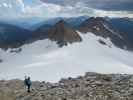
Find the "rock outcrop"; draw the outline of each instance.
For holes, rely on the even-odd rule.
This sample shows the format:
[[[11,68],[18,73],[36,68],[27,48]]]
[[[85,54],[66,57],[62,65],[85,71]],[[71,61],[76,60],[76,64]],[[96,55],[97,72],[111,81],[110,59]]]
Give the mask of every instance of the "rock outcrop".
[[[91,73],[89,72],[84,75],[86,76],[80,76],[76,78],[61,79],[58,83],[38,82],[33,82],[32,91],[31,93],[27,93],[25,89],[24,88],[23,81],[20,80],[0,81],[0,98],[3,98],[0,100],[132,100],[133,96],[133,75],[129,75],[123,74],[124,75],[118,74],[103,74]]]
[[[68,44],[67,43],[79,42],[83,40],[81,38],[77,31],[76,30],[70,27],[64,20],[61,20],[59,21],[54,25],[50,27],[48,26],[49,27],[42,26],[37,30],[34,32],[35,37],[39,37],[41,39],[45,39],[43,38],[48,39],[49,39],[53,41],[56,41],[59,46],[63,46]],[[40,36],[37,36],[38,35]]]
[[[80,36],[75,30],[68,26],[66,22],[62,20],[61,20],[57,23],[46,32],[48,32],[48,36],[51,40],[56,41],[57,41],[57,43],[61,45],[61,46],[68,43],[79,42],[82,40]]]

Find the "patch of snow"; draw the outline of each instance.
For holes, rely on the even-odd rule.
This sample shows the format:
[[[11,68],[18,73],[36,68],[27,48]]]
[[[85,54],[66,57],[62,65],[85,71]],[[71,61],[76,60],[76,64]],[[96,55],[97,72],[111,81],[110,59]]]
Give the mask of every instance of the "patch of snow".
[[[40,40],[31,44],[24,45],[21,52],[17,53],[10,53],[10,50],[6,51],[7,52],[0,50],[1,57],[3,61],[0,65],[0,79],[8,79],[17,78],[24,79],[24,75],[30,75],[32,80],[40,80],[44,81],[56,82],[60,80],[61,78],[70,77],[75,77],[79,75],[83,75],[84,73],[90,71],[88,72],[109,73],[122,73],[133,74],[133,63],[132,61],[133,57],[133,53],[125,50],[120,49],[112,45],[112,48],[110,48],[101,44],[97,41],[100,38],[91,33],[85,34],[78,33],[82,36],[83,42],[70,44],[61,48],[58,47],[55,42],[51,42],[50,40]],[[105,40],[106,42],[108,41],[109,43],[109,40]]]

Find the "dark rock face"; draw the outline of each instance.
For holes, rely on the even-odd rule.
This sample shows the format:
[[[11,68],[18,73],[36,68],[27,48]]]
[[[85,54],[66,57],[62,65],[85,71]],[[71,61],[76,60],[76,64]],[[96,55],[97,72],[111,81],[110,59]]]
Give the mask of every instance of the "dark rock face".
[[[81,23],[81,24],[79,28],[79,30],[82,32],[86,32],[84,33],[91,31],[95,31],[93,32],[97,31],[101,31],[105,29],[103,26],[104,22],[105,23],[107,22],[103,19],[105,18],[98,17],[94,18],[95,17],[92,17],[88,19]]]
[[[10,53],[18,53],[22,51],[22,48],[17,48],[16,49],[12,49],[11,48]]]
[[[0,98],[2,98],[2,100],[132,100],[133,96],[133,75],[129,75],[123,74],[124,75],[118,74],[100,74],[87,72],[84,76],[80,76],[76,78],[61,79],[58,83],[40,82],[33,82],[32,87],[31,93],[27,93],[25,87],[24,89],[24,85],[23,81],[19,80],[0,81]],[[10,99],[9,97],[10,95]]]
[[[73,29],[66,25],[68,24],[64,21],[62,20],[57,23],[46,32],[48,32],[48,36],[51,40],[56,41],[57,41],[58,44],[63,45],[68,43],[79,42],[82,40],[78,33]]]
[[[98,39],[99,43],[104,44],[102,45],[107,45],[103,40],[99,39],[99,41]]]
[[[100,36],[104,38],[109,38],[112,42],[113,44],[120,48],[125,49],[131,50],[133,49],[133,45],[132,44],[130,40],[129,42],[129,38],[126,36],[127,35],[119,31],[112,26],[110,22],[107,21],[103,18],[99,17],[93,18],[95,17],[92,17],[86,20],[82,23],[81,24],[78,29],[80,31],[84,33],[89,32],[91,32],[98,36]]]

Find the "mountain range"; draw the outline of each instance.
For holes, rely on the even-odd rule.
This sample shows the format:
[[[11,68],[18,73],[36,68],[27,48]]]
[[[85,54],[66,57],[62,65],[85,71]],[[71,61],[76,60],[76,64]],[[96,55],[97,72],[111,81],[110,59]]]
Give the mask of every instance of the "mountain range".
[[[34,25],[32,26],[36,29],[26,29],[22,27],[18,26],[9,24],[9,23],[7,24],[2,22],[0,25],[1,30],[0,32],[1,44],[1,48],[4,48],[5,45],[7,49],[9,47],[7,46],[15,47],[16,44],[16,47],[21,46],[26,41],[30,40],[34,40],[34,38],[39,39],[49,38],[52,40],[54,40],[61,44],[65,44],[60,42],[62,41],[63,43],[64,41],[71,42],[76,40],[74,39],[70,39],[72,37],[73,33],[76,33],[76,29],[77,30],[84,33],[89,32],[91,32],[95,34],[96,35],[101,36],[105,38],[110,38],[111,41],[117,46],[124,49],[132,49],[132,34],[131,34],[133,30],[132,29],[132,21],[129,20],[125,18],[115,19],[111,19],[99,17],[94,18],[94,17],[81,16],[82,17],[72,18],[56,18],[42,22],[39,24]],[[80,39],[76,39],[79,41],[81,41],[81,36]],[[69,36],[70,34],[72,36]],[[123,27],[126,26],[125,28]],[[79,38],[78,34],[77,35]],[[53,35],[54,34],[56,35]],[[69,40],[68,38],[69,37]]]
[[[132,60],[133,56],[132,52],[133,48],[132,42],[133,43],[130,33],[125,29],[127,31],[122,31],[123,29],[119,24],[119,29],[115,23],[120,23],[119,20],[106,17],[93,17],[82,16],[74,18],[55,18],[50,20],[44,21],[38,23],[33,25],[32,29],[18,26],[14,24],[8,23],[9,24],[2,22],[0,25],[0,49],[0,61],[0,65],[3,66],[1,70],[0,78],[4,78],[8,79],[17,77],[22,78],[25,73],[28,73],[35,80],[37,79],[44,80],[44,78],[49,81],[56,81],[62,77],[72,76],[76,76],[81,74],[87,71],[103,73],[132,73],[133,71],[132,64],[133,66]],[[123,25],[128,25],[127,22],[132,24],[132,20],[128,20],[124,18],[120,20],[126,20],[128,21],[123,21]],[[53,76],[48,76],[52,71]],[[43,77],[44,74],[49,77]],[[75,68],[77,69],[75,72]]]

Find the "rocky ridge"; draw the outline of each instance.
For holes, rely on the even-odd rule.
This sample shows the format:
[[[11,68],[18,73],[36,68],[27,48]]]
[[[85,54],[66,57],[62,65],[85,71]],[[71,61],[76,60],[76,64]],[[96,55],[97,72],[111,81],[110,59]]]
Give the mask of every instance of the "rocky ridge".
[[[31,93],[27,93],[24,87],[23,82],[24,81],[18,80],[11,80],[7,81],[1,80],[0,83],[0,96],[1,100],[132,100],[133,96],[133,75],[121,74],[100,74],[87,72],[84,76],[80,76],[76,78],[61,79],[58,83],[40,82],[33,82],[32,91]]]
[[[84,33],[91,32],[96,35],[102,37],[106,39],[109,38],[113,44],[122,49],[126,49],[131,50],[133,49],[132,43],[128,37],[126,33],[120,32],[118,29],[114,28],[112,24],[107,20],[101,17],[98,17],[94,18],[96,17],[92,17],[88,19],[81,23],[81,24],[78,29],[79,31]]]

